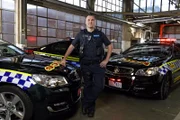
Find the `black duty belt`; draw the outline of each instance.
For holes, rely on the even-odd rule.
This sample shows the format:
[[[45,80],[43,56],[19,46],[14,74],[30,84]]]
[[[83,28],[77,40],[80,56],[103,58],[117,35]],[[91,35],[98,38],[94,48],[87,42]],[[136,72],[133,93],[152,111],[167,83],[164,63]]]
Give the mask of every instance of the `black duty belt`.
[[[89,65],[98,64],[102,61],[98,60],[82,60],[81,63],[83,65]]]

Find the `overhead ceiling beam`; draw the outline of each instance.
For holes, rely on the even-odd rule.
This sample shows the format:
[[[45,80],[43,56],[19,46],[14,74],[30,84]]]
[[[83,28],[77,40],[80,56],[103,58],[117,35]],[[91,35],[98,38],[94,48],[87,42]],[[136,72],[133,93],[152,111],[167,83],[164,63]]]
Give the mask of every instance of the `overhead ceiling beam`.
[[[140,16],[146,16],[155,15],[162,16],[160,15],[165,16],[171,16],[172,14],[176,15],[180,15],[180,11],[178,10],[175,10],[171,11],[160,12],[148,13],[140,13],[126,12],[98,12],[96,13],[105,14],[118,14],[127,15]]]
[[[80,16],[85,16],[90,13],[95,15],[97,19],[98,17],[101,20],[105,20],[110,21],[116,23],[120,23],[133,24],[133,23],[128,21],[112,17],[110,15],[106,15],[102,13],[100,13],[87,9],[77,6],[73,5],[63,2],[55,0],[41,0],[41,2],[34,1],[32,0],[28,0],[28,3],[34,4],[38,4],[38,5],[50,8],[68,12],[73,14],[82,15]]]

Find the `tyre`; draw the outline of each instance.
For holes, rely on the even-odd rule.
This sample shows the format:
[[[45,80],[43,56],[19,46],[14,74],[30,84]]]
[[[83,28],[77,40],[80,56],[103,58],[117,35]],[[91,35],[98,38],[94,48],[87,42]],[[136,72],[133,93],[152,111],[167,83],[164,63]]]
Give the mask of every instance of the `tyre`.
[[[32,118],[33,105],[28,95],[19,88],[15,86],[7,85],[3,85],[5,86],[0,86],[0,120],[30,120],[31,116]]]
[[[170,84],[169,75],[165,75],[167,76],[164,76],[160,89],[159,98],[160,100],[164,100],[168,97],[170,90]]]

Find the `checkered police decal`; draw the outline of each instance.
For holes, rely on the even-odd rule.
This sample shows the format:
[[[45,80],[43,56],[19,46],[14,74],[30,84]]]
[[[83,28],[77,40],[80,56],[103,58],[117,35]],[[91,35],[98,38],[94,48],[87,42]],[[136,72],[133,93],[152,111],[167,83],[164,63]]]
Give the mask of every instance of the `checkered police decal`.
[[[171,72],[174,73],[180,69],[180,60],[174,60],[169,62],[168,62],[159,67],[159,72],[164,75],[169,71],[167,70],[169,70],[173,71]]]
[[[163,66],[159,68],[159,72],[164,75],[168,72],[168,69],[164,66]]]
[[[80,63],[79,62],[75,62],[71,61],[68,60],[69,63],[76,66],[76,67],[80,67]]]
[[[0,69],[0,82],[3,82],[15,84],[24,90],[25,90],[31,87],[36,84],[32,79],[31,75],[25,73],[14,71],[4,69]]]

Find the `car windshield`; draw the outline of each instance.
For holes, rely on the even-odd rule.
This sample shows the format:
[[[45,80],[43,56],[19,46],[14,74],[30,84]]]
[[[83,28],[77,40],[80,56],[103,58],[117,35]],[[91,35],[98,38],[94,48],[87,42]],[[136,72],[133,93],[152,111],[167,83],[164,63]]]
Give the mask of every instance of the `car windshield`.
[[[163,45],[151,44],[142,44],[140,45],[136,45],[130,48],[123,53],[125,55],[152,55],[156,56],[156,55],[160,56],[158,55],[164,55],[162,56],[167,55],[171,55],[172,51],[171,46],[167,45]]]
[[[19,48],[11,44],[4,43],[6,44],[0,44],[0,56],[7,57],[11,57],[19,55],[25,54],[25,52]]]

